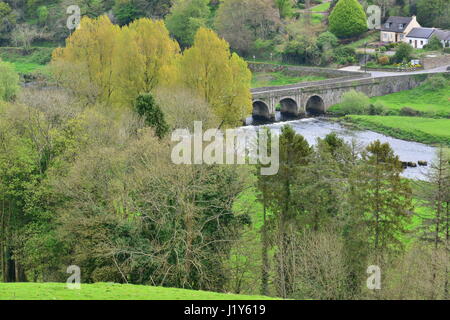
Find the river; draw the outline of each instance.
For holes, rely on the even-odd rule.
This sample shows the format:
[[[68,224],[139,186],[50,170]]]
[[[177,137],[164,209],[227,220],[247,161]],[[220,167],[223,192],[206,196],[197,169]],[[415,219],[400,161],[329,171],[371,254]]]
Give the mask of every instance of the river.
[[[436,148],[420,143],[402,140],[367,130],[360,130],[347,127],[335,122],[327,120],[326,118],[306,118],[295,120],[278,122],[260,125],[273,129],[280,130],[282,126],[287,124],[293,127],[295,131],[305,137],[308,142],[313,145],[317,143],[317,138],[323,138],[328,134],[334,132],[346,141],[350,143],[353,139],[360,147],[364,147],[376,140],[389,143],[393,150],[399,157],[401,161],[409,162],[428,161],[428,166],[424,167],[406,168],[402,174],[403,177],[416,180],[427,180],[427,175],[430,170],[430,164],[436,159]]]

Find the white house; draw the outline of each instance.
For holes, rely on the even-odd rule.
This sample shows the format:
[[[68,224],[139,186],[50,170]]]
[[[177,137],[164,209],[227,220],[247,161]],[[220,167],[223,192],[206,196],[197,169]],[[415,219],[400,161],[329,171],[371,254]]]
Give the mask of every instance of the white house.
[[[404,41],[410,44],[412,47],[420,49],[424,47],[429,41],[435,35],[441,42],[444,48],[450,46],[450,31],[433,28],[413,28],[406,36]]]
[[[381,25],[380,40],[382,42],[399,42],[404,41],[405,36],[414,28],[418,28],[422,26],[416,21],[416,16],[409,17],[391,16],[386,21],[386,22]]]

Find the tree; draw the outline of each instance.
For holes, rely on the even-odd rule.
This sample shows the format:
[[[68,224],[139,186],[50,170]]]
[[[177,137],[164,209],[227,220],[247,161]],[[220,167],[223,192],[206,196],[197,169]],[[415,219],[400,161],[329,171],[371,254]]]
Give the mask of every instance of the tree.
[[[293,12],[293,7],[292,9],[293,3],[292,5],[292,0],[275,0],[275,3],[279,11],[279,14],[281,18],[288,18],[292,16]]]
[[[218,34],[230,43],[231,48],[237,51],[242,55],[248,55],[252,49],[256,39],[269,40],[274,38],[280,25],[280,20],[279,11],[275,8],[272,0],[225,0],[220,6],[216,14],[215,24]]]
[[[177,71],[175,63],[176,58],[180,50],[178,43],[171,39],[168,31],[165,26],[163,21],[157,21],[145,18],[141,18],[133,22],[127,27],[123,27],[118,38],[118,43],[116,53],[114,57],[114,80],[118,92],[117,99],[120,103],[131,106],[140,93],[151,93],[156,87],[167,84],[167,79],[172,79],[176,77]]]
[[[374,254],[377,259],[381,259],[384,254],[395,252],[402,249],[401,237],[407,232],[406,227],[411,218],[410,213],[412,210],[412,192],[408,181],[402,179],[400,174],[403,170],[398,157],[394,153],[388,143],[382,143],[377,140],[366,147],[365,151],[362,155],[362,163],[356,171],[356,179],[354,191],[358,203],[354,206],[363,217],[369,235],[368,242],[371,249],[374,250]]]
[[[321,60],[321,52],[317,45],[315,38],[302,35],[303,36],[298,36],[294,39],[285,43],[282,56],[285,62],[301,64],[311,64],[316,65],[320,64]]]
[[[248,68],[246,62],[235,53],[231,54],[228,43],[224,40],[219,38],[213,31],[204,28],[200,28],[195,38],[194,45],[190,48],[184,51],[183,55],[180,60],[180,76],[182,85],[193,90],[201,98],[208,102],[212,110],[223,124],[232,126],[240,123],[251,111],[251,100],[250,89],[251,73]]]
[[[338,40],[334,34],[328,31],[321,33],[317,39],[317,44],[322,51],[326,51],[335,48],[338,44]]]
[[[139,94],[152,92],[159,85],[167,84],[167,80],[176,78],[177,69],[175,64],[175,60],[180,51],[178,43],[170,38],[169,33],[163,22],[144,18],[136,20],[129,25],[121,28],[112,24],[107,16],[102,16],[97,19],[83,18],[81,22],[81,28],[77,29],[66,41],[66,47],[57,49],[53,52],[52,61],[56,78],[64,86],[72,89],[76,94],[86,96],[90,102],[99,102],[121,107],[131,107]],[[74,67],[78,72],[73,73]]]
[[[444,297],[449,298],[449,281],[447,277],[443,286],[437,283],[436,273],[443,272],[435,267],[439,264],[435,261],[439,252],[446,252],[447,262],[450,251],[450,167],[450,155],[446,154],[444,148],[440,147],[437,153],[437,158],[435,162],[430,165],[432,169],[428,177],[430,183],[422,187],[421,194],[425,201],[430,213],[421,217],[422,223],[419,229],[420,233],[420,239],[432,243],[433,253],[432,260],[433,277],[432,279],[433,287],[444,287]],[[434,299],[436,294],[433,290],[431,299]],[[449,270],[447,265],[445,271],[447,275]]]
[[[39,37],[39,33],[35,27],[27,24],[20,24],[22,25],[17,25],[11,34],[11,38],[14,44],[21,47],[27,52],[30,50],[32,42],[37,38]]]
[[[264,195],[263,200],[267,207],[271,211],[270,222],[272,226],[272,238],[277,248],[275,256],[276,262],[276,288],[279,295],[283,297],[289,297],[293,292],[293,282],[292,280],[294,263],[292,259],[291,250],[293,243],[289,242],[298,230],[300,217],[303,208],[299,203],[299,180],[313,150],[302,136],[297,134],[291,126],[285,125],[282,129],[279,139],[279,170],[277,175],[262,177],[258,186],[260,190]]]
[[[13,30],[13,29],[16,24],[16,15],[8,3],[1,1],[0,2],[0,40],[5,40],[9,39],[11,30]]]
[[[206,27],[208,18],[210,14],[209,0],[178,0],[173,5],[170,13],[165,20],[167,27],[170,32],[184,48],[192,45],[197,31],[200,27]]]
[[[117,20],[118,23],[123,26],[128,24],[142,16],[142,12],[138,9],[132,0],[116,0],[114,5],[113,10],[114,15]]]
[[[113,25],[107,16],[102,16],[97,19],[91,19],[85,16],[81,21],[80,27],[67,38],[65,47],[56,49],[53,53],[52,60],[56,77],[59,78],[69,72],[67,65],[74,66],[81,73],[86,75],[88,83],[84,85],[94,87],[96,91],[96,95],[95,99],[97,102],[112,103],[115,94],[114,69],[113,61],[117,46],[116,38],[120,31],[119,27]],[[71,78],[64,85],[71,86]]]
[[[38,21],[40,25],[45,25],[48,19],[49,14],[49,10],[48,10],[47,6],[39,6],[37,10]]]
[[[0,61],[0,100],[7,101],[12,101],[15,97],[19,90],[19,77],[15,70],[13,65],[9,63]]]
[[[440,28],[447,29],[450,27],[450,12],[448,0],[436,0],[432,1],[424,0],[417,0],[417,18],[423,26]]]
[[[334,8],[331,13],[329,19],[329,30],[339,38],[347,38],[357,36],[361,34],[367,30],[367,18],[363,8],[360,3],[356,0],[339,0],[339,1]]]
[[[424,46],[424,49],[429,50],[440,50],[444,47],[443,46],[441,42],[437,36],[433,35],[430,39],[428,43]]]
[[[413,49],[409,44],[405,43],[402,42],[397,48],[396,53],[395,51],[394,59],[397,63],[408,62],[411,58],[413,50]]]
[[[135,105],[135,109],[139,116],[143,118],[147,126],[154,128],[157,136],[161,139],[168,133],[169,127],[165,120],[164,115],[159,107],[156,103],[155,100],[151,94],[142,94],[137,97]]]

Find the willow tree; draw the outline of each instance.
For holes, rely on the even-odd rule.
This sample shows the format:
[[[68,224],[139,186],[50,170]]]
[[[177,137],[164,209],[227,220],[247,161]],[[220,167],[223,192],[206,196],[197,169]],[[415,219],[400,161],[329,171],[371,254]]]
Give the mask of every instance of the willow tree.
[[[107,16],[102,16],[96,19],[91,19],[85,16],[81,21],[80,27],[70,36],[66,40],[66,44],[65,48],[58,48],[53,53],[52,60],[56,77],[66,86],[78,93],[85,89],[95,91],[93,100],[109,103],[114,95],[113,62],[113,58],[116,51],[116,43],[115,39],[120,32],[120,28],[113,25]],[[78,74],[82,74],[84,77],[82,81],[75,81]]]
[[[200,28],[195,37],[194,45],[190,48],[186,50],[180,60],[180,80],[182,85],[191,89],[208,102],[216,116],[221,120],[223,124],[232,126],[237,124],[251,112],[251,96],[250,89],[251,73],[247,66],[246,62],[236,54],[231,54],[228,43],[224,40],[218,37],[214,31],[204,28]]]
[[[139,94],[152,92],[157,87],[163,84],[167,84],[166,79],[171,79],[176,72],[175,59],[180,50],[178,43],[170,38],[170,35],[163,22],[145,18],[136,20],[127,27],[122,28],[121,34],[118,38],[117,51],[115,57],[115,77],[119,93],[117,99],[128,104],[133,102]]]
[[[139,94],[151,92],[167,79],[172,79],[176,69],[174,62],[180,50],[178,43],[170,38],[169,33],[163,22],[144,18],[135,21],[130,25],[121,28],[112,24],[107,16],[102,16],[96,19],[83,18],[80,27],[66,40],[66,47],[54,50],[52,61],[57,78],[63,85],[71,89],[79,95],[90,97],[89,102],[100,102],[108,104],[131,107],[133,103]]]

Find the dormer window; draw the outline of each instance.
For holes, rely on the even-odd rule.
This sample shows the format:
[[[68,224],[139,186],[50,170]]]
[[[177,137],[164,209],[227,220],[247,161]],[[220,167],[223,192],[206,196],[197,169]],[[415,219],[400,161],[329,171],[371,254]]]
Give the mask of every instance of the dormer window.
[[[404,28],[404,24],[399,24],[399,29],[403,29]]]
[[[386,28],[390,28],[390,23],[386,23],[385,26]]]

